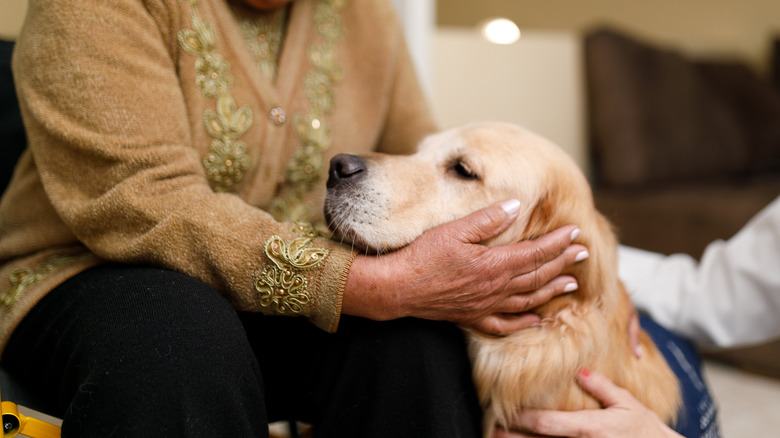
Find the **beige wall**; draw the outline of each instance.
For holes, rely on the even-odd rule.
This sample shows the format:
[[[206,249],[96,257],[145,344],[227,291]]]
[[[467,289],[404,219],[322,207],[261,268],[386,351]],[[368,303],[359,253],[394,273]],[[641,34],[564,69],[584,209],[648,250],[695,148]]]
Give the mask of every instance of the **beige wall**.
[[[446,26],[470,26],[490,17],[505,16],[515,21],[522,29],[571,30],[580,32],[598,23],[608,22],[636,32],[641,36],[666,44],[675,44],[692,53],[736,53],[761,69],[766,68],[771,38],[775,35],[780,35],[780,1],[774,0],[536,0],[438,0],[437,23]]]
[[[9,39],[15,39],[21,27],[27,7],[27,0],[0,0],[0,38]]]
[[[442,127],[446,128],[478,120],[499,120],[519,124],[555,142],[575,160],[587,174],[589,170],[585,147],[584,120],[584,85],[582,80],[581,45],[578,36],[572,32],[527,31],[519,43],[506,46],[487,43],[477,31],[460,27],[442,28],[435,33],[434,40],[432,105],[437,120]]]

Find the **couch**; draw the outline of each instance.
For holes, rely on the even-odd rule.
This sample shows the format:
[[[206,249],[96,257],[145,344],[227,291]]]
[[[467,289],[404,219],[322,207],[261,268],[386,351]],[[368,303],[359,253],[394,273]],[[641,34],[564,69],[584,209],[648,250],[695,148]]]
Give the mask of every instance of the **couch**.
[[[663,253],[683,252],[698,258],[709,241],[731,237],[755,214],[780,194],[780,83],[762,77],[740,59],[693,59],[678,50],[647,41],[613,27],[601,27],[586,33],[584,40],[589,137],[594,191],[597,207],[615,224],[621,243]],[[711,356],[759,373],[780,377],[780,342],[768,345],[725,352],[707,352]],[[780,44],[775,43],[773,65],[780,66]],[[774,71],[774,78],[779,81],[780,74]]]

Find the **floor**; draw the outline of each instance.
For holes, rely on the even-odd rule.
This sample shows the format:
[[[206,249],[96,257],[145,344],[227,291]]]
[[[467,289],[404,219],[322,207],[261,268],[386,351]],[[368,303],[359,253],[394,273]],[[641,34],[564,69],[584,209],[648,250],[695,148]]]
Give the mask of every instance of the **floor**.
[[[714,398],[718,404],[722,437],[729,438],[754,437],[767,437],[780,435],[780,380],[744,372],[719,363],[710,361],[705,364],[704,371]],[[283,424],[273,425],[274,436],[281,438],[285,436]],[[37,413],[25,412],[30,416]]]
[[[780,436],[780,380],[743,372],[721,364],[707,361],[704,371],[714,397],[719,406],[720,426],[722,436],[728,438]]]

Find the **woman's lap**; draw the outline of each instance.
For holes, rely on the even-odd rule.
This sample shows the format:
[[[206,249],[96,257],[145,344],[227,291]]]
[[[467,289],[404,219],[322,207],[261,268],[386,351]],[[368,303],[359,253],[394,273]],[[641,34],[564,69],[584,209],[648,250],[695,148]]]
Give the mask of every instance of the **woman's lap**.
[[[98,436],[122,429],[157,435],[175,435],[228,432],[234,426],[240,430],[263,430],[265,423],[260,373],[235,312],[224,299],[212,289],[184,275],[154,268],[129,268],[112,264],[91,269],[67,281],[42,300],[14,333],[4,354],[4,364],[11,372],[23,377],[42,395],[49,395],[64,419],[63,436]],[[198,418],[180,418],[183,411],[204,411],[208,409],[217,417],[228,416],[227,429],[214,430],[220,422]],[[258,404],[258,415],[242,415],[233,411],[249,401]],[[253,393],[233,394],[223,389],[229,387],[257,388]],[[146,431],[146,426],[160,428]]]
[[[235,312],[228,302],[210,287],[187,276],[162,269],[107,265],[88,270],[69,280],[46,296],[15,331],[4,354],[4,366],[50,399],[64,417],[63,436],[105,435],[118,427],[145,437],[156,427],[154,435],[267,436],[267,419],[301,419],[318,424],[318,436],[477,436],[480,419],[462,334],[451,324],[414,320],[403,320],[381,323],[345,317],[337,334],[326,334],[301,318],[285,318]]]

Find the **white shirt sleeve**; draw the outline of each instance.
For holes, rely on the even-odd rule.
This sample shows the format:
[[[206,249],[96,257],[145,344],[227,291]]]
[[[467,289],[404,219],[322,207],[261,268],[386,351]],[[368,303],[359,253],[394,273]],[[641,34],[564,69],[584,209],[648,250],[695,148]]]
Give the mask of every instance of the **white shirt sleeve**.
[[[707,246],[699,263],[689,255],[679,254],[668,256],[623,246],[619,247],[619,274],[638,309],[648,313],[663,326],[704,346],[711,347],[745,346],[780,338],[780,197],[755,216],[739,233],[727,241],[715,241]]]

